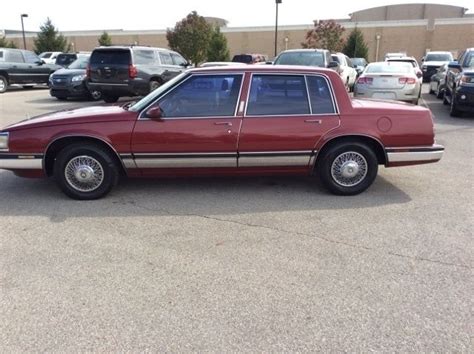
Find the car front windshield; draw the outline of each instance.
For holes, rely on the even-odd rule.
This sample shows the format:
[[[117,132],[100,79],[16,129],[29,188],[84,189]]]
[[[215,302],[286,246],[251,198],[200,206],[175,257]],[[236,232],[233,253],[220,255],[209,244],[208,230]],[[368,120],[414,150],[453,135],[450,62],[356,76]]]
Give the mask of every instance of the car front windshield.
[[[38,57],[46,59],[51,57],[52,55],[52,53],[48,52],[44,52],[46,53],[43,53]]]
[[[395,63],[391,62],[393,63],[378,63],[370,64],[367,66],[366,73],[413,73],[413,68],[410,64],[406,63],[395,62]]]
[[[365,59],[361,58],[353,58],[351,59],[354,65],[358,66],[362,66],[366,65]]]
[[[89,58],[87,57],[81,57],[83,58],[79,58],[73,62],[67,67],[70,69],[86,69],[89,61]]]
[[[324,67],[324,60],[323,53],[314,51],[310,51],[308,52],[291,52],[283,53],[279,56],[275,62],[275,65],[298,65]]]
[[[158,98],[162,93],[166,91],[189,74],[184,72],[167,82],[162,85],[158,88],[147,95],[140,100],[129,107],[129,110],[136,112],[140,111],[146,107]]]
[[[425,60],[426,61],[452,61],[453,59],[452,55],[448,54],[427,54]]]

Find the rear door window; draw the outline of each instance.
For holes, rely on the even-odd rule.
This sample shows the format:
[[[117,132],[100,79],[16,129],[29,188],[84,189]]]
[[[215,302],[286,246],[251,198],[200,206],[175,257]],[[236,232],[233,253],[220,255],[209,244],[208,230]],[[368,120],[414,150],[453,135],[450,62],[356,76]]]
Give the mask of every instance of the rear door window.
[[[310,114],[310,110],[307,93],[305,79],[303,75],[253,75],[251,85],[247,111],[247,115],[251,116],[268,115],[293,115]]]
[[[6,61],[10,62],[19,63],[24,63],[24,61],[23,56],[19,50],[11,50],[6,53]]]
[[[311,114],[335,114],[335,109],[330,89],[327,81],[324,77],[318,76],[307,76],[308,91],[309,93],[311,104]]]
[[[91,65],[129,65],[131,61],[130,51],[126,50],[97,50],[93,52],[90,61]]]
[[[173,62],[171,57],[169,53],[161,52],[159,52],[159,54],[162,65],[173,65]]]

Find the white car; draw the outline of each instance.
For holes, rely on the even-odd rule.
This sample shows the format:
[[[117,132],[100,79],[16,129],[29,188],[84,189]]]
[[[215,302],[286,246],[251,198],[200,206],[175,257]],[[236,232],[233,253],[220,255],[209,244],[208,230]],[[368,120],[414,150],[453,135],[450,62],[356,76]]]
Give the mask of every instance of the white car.
[[[345,54],[341,53],[334,53],[336,54],[331,54],[332,60],[339,64],[339,73],[345,85],[351,92],[354,86],[357,77],[357,71],[354,66],[351,60]]]
[[[393,58],[389,58],[384,61],[391,62],[404,62],[409,63],[413,66],[415,74],[420,82],[421,84],[423,80],[423,74],[417,61],[414,57],[410,57],[404,56],[406,57]]]
[[[39,58],[43,60],[46,64],[55,64],[57,56],[63,52],[44,52],[39,55]]]

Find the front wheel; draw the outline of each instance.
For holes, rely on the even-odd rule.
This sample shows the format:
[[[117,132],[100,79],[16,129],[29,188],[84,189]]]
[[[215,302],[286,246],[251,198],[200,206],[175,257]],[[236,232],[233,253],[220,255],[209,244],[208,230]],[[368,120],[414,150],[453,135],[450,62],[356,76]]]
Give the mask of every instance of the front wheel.
[[[89,92],[89,99],[95,101],[97,101],[101,99],[102,97],[102,92],[100,91],[94,90]]]
[[[77,143],[69,146],[60,151],[55,161],[54,168],[54,176],[61,190],[68,196],[74,199],[83,200],[91,200],[100,198],[108,194],[113,187],[117,183],[119,174],[117,165],[110,153],[98,145],[87,143]]]
[[[6,78],[4,76],[0,76],[0,93],[2,93],[6,92],[8,86],[8,82]]]
[[[377,176],[378,168],[378,161],[374,151],[364,143],[352,142],[336,144],[325,151],[318,161],[317,168],[320,179],[325,188],[334,194],[341,195],[355,195],[360,193],[367,189],[373,182]]]

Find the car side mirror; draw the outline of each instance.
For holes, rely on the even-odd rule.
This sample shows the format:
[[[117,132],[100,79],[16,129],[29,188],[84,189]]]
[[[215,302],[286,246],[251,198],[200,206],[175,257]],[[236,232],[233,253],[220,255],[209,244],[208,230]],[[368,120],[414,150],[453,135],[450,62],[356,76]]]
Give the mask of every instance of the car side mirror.
[[[192,65],[190,63],[186,61],[186,62],[180,64],[180,66],[184,67],[185,68],[189,67],[190,66]]]
[[[424,62],[425,58],[423,56],[421,59],[421,62]]]
[[[460,64],[456,61],[453,61],[448,63],[448,68],[451,69],[455,70],[462,71],[462,68]]]
[[[148,109],[146,112],[147,117],[151,119],[160,120],[162,117],[162,112],[161,108],[157,105]]]
[[[41,65],[46,64],[44,60],[41,59],[35,62],[37,65]]]
[[[417,71],[416,75],[418,79],[419,78],[422,78],[423,75],[421,71]]]
[[[268,65],[272,65],[275,63],[271,61],[266,61],[265,64]]]

